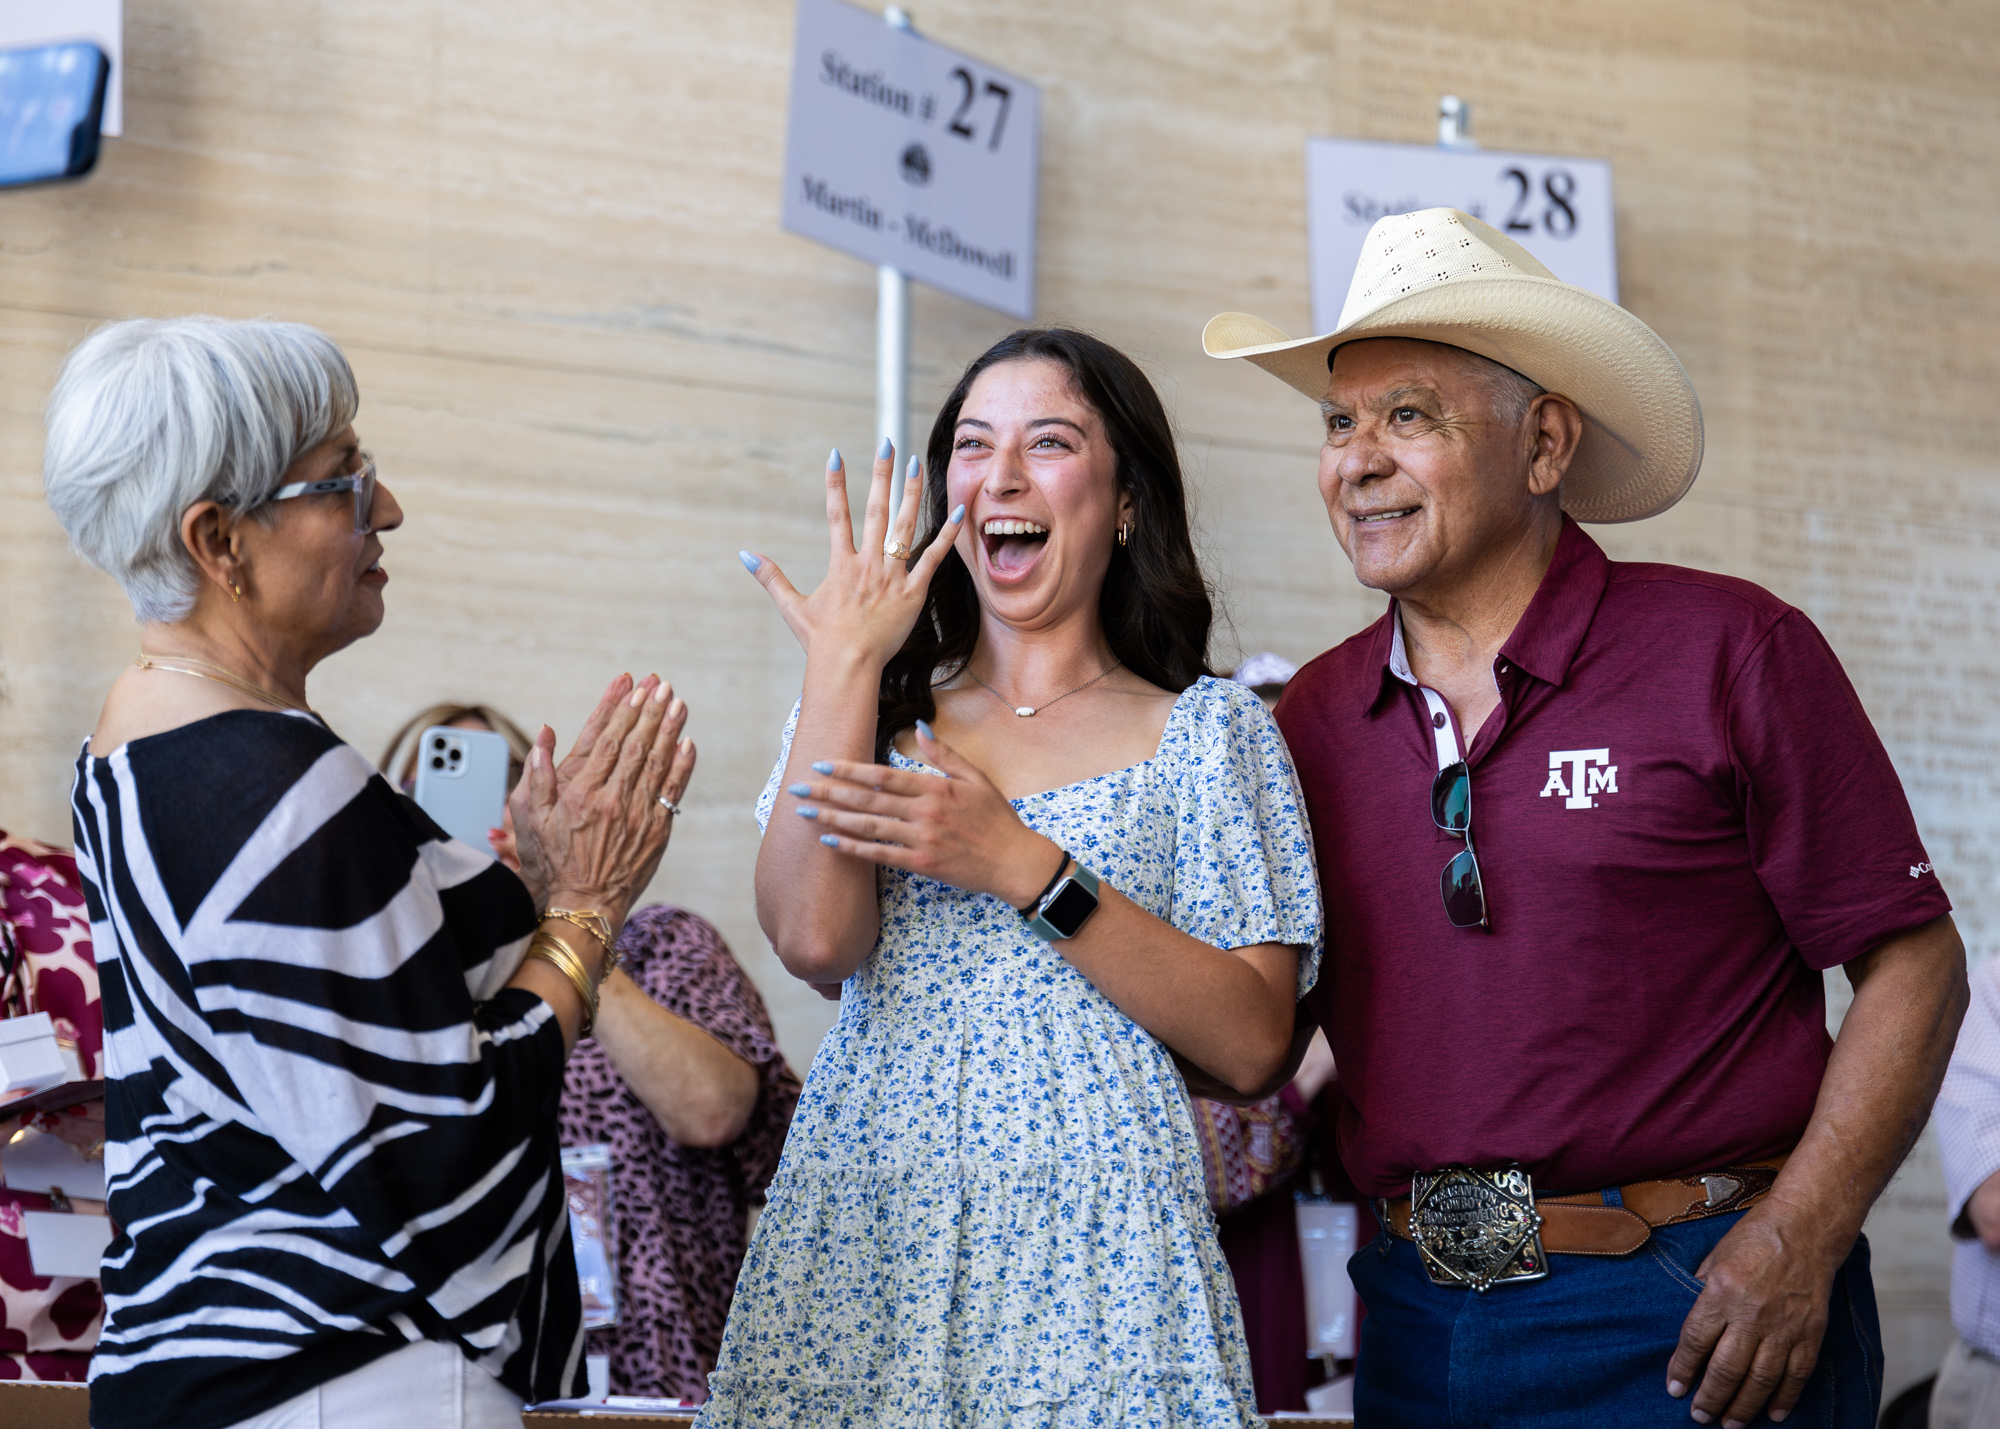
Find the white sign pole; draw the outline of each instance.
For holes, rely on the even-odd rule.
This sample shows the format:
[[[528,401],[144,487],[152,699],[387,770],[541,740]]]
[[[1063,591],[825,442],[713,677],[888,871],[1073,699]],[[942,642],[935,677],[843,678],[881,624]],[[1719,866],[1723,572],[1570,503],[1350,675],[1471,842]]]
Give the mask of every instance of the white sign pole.
[[[878,446],[885,437],[896,448],[898,468],[907,467],[907,425],[910,325],[910,285],[908,275],[893,264],[878,264],[877,367],[876,425]],[[911,17],[901,6],[887,6],[883,16],[890,29],[913,32]],[[899,511],[904,487],[899,472],[891,478],[891,515]]]
[[[1478,152],[1478,141],[1470,134],[1471,120],[1470,106],[1454,94],[1441,97],[1439,108],[1438,148],[1454,152]]]
[[[907,466],[906,428],[907,424],[910,327],[910,281],[907,274],[888,263],[878,266],[876,444],[886,437],[894,446],[899,470],[891,485],[891,512],[899,509],[903,486],[900,470]]]

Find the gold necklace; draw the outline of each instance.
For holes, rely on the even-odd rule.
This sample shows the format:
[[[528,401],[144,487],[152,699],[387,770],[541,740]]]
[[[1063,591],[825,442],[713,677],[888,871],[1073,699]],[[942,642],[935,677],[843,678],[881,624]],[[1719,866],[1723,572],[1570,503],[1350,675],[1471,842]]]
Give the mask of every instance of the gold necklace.
[[[1082,684],[1058,695],[1038,706],[1014,706],[968,667],[966,673],[1002,703],[1012,709],[1013,713],[1022,718],[1031,717],[1055,703],[1100,681],[1122,665],[1122,660],[1115,660],[1112,665]]]
[[[145,670],[157,669],[205,679],[228,686],[279,708],[314,714],[308,706],[292,702],[244,679],[221,667],[190,657],[174,655],[154,656],[143,652],[134,662],[135,667]],[[205,668],[201,669],[186,669],[176,664],[164,664],[161,660],[171,660]]]

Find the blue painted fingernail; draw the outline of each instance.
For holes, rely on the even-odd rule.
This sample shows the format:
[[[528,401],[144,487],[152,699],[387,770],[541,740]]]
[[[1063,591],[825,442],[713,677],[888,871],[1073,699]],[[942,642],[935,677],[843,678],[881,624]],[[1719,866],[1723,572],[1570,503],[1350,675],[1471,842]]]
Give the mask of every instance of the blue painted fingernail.
[[[788,792],[797,797],[806,797],[810,795],[810,785],[802,782],[788,786]]]
[[[761,558],[747,551],[739,551],[738,556],[745,569],[754,575],[761,566]]]
[[[831,775],[833,771],[833,764],[828,761],[816,761],[810,767],[816,772],[825,775]]]
[[[833,471],[840,470],[843,466],[841,455],[837,448],[832,448],[827,463],[827,471]]]
[[[922,467],[919,457],[912,456],[907,463],[906,476],[908,480],[915,481],[920,479],[922,474]]]
[[[928,740],[935,740],[934,732],[930,724],[922,719],[917,719],[916,724],[916,729],[922,737]]]
[[[876,456],[876,460],[888,460],[893,456],[894,445],[890,438],[885,436],[880,443]]]
[[[952,524],[956,524],[963,520],[966,508],[963,504],[959,504],[952,511],[948,521]]]
[[[820,842],[824,845],[831,847],[837,847],[839,842],[838,837],[830,834],[820,836]]]
[[[796,811],[800,817],[810,820],[816,820],[818,816],[818,812],[815,808],[807,807],[799,807]]]

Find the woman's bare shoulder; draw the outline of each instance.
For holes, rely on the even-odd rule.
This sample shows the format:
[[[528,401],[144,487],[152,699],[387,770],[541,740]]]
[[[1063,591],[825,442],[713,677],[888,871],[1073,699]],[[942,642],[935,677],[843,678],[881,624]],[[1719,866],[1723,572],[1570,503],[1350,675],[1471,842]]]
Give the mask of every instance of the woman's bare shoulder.
[[[91,755],[102,758],[133,741],[171,731],[231,710],[263,710],[269,707],[220,683],[170,671],[141,669],[132,665],[119,675],[107,697],[91,740]]]

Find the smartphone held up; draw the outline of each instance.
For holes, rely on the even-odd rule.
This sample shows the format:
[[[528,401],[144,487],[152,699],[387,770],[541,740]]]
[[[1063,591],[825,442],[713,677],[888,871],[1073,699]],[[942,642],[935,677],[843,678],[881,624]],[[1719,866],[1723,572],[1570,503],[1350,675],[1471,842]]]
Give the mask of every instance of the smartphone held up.
[[[79,41],[0,51],[0,188],[80,177],[92,170],[99,156],[104,107],[111,65],[103,50],[91,42]]]
[[[494,732],[439,725],[423,730],[418,746],[414,800],[449,836],[484,852],[489,850],[488,831],[501,825],[509,784],[511,752],[506,737]]]

